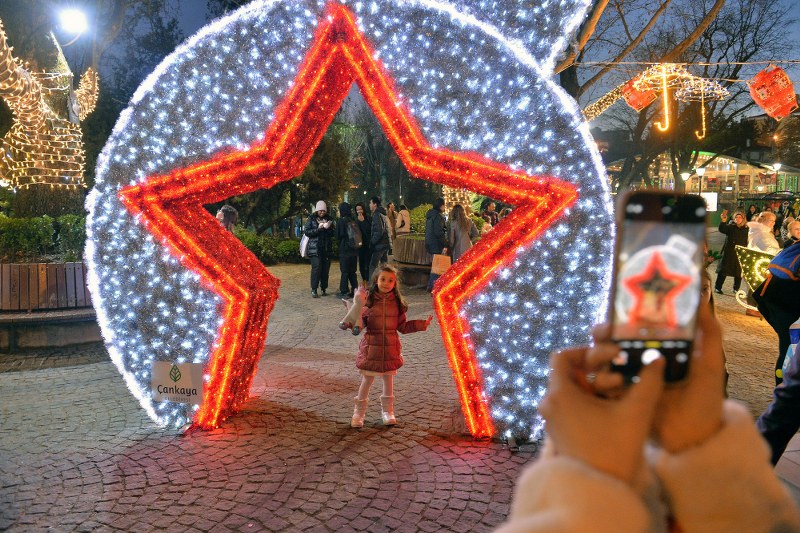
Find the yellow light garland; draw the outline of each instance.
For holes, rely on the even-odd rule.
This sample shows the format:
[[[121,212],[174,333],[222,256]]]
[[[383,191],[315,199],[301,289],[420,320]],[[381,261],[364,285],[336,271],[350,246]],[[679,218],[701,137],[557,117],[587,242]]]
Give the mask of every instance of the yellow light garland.
[[[71,90],[71,82],[64,84],[62,80],[72,75],[34,74],[13,55],[0,20],[0,95],[11,108],[14,120],[12,127],[0,141],[0,178],[12,189],[22,189],[40,185],[55,188],[75,189],[85,187],[84,178],[85,158],[80,125],[58,115],[46,102],[43,93]],[[76,94],[79,109],[78,114],[82,121],[94,108],[99,91],[97,74],[90,68],[82,78]],[[44,86],[43,83],[53,84],[53,87]]]

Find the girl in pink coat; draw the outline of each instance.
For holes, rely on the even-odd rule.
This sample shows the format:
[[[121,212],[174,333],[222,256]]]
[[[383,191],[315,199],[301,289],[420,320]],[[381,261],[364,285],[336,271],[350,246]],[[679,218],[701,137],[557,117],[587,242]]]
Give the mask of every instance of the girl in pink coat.
[[[403,364],[402,348],[398,333],[411,333],[427,329],[433,317],[429,315],[426,320],[406,320],[407,303],[400,293],[397,281],[397,270],[388,265],[381,265],[373,274],[368,295],[364,289],[359,289],[354,296],[364,304],[361,314],[365,329],[365,333],[360,342],[356,361],[356,365],[362,376],[350,427],[362,427],[368,402],[368,394],[376,376],[381,376],[383,383],[383,393],[381,397],[382,419],[385,425],[397,424],[393,409],[394,398],[393,391],[393,378],[397,371]]]

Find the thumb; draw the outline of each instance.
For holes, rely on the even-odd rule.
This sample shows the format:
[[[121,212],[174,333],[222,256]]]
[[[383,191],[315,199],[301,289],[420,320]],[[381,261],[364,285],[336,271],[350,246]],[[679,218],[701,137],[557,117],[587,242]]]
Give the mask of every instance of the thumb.
[[[632,386],[628,396],[632,403],[645,407],[651,412],[653,412],[664,388],[664,371],[666,362],[662,355],[649,364],[644,366],[639,374],[639,382]]]

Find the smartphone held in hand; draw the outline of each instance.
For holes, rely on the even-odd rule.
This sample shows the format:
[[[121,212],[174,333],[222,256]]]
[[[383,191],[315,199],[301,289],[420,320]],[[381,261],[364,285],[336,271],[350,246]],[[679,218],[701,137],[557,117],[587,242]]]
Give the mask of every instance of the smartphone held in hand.
[[[701,196],[676,194],[670,191],[637,191],[626,195],[618,208],[618,227],[611,315],[612,339],[620,347],[611,369],[622,373],[628,382],[634,382],[642,366],[660,356],[666,359],[665,378],[667,382],[679,381],[687,376],[699,304],[704,251],[706,206]]]

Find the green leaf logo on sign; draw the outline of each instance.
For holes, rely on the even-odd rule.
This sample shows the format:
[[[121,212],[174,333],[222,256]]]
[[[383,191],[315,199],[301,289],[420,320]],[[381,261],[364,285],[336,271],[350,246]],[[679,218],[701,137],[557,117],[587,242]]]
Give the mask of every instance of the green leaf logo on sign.
[[[174,363],[170,371],[170,378],[175,382],[179,381],[181,378],[181,373],[177,366]]]

